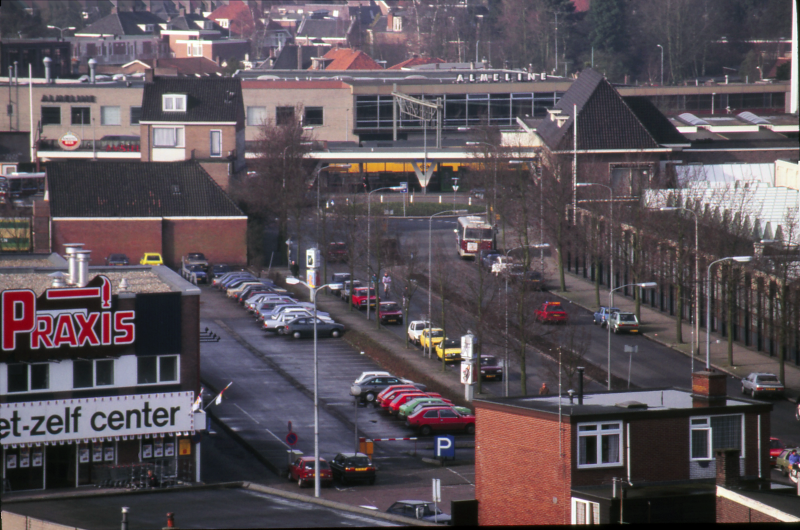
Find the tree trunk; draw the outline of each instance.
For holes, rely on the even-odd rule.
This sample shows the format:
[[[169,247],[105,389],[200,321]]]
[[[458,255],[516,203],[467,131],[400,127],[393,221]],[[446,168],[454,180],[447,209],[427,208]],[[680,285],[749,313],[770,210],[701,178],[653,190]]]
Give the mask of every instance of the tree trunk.
[[[728,366],[734,366],[733,353],[734,325],[734,293],[735,281],[733,267],[731,264],[727,276],[727,294],[726,298],[727,312],[727,334],[727,348]]]

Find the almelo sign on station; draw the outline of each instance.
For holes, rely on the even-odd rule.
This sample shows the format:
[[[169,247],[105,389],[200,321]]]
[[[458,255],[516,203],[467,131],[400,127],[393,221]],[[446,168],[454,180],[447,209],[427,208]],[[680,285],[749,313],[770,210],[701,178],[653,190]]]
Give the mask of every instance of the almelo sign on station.
[[[3,445],[26,444],[59,441],[86,441],[123,435],[123,438],[161,434],[195,432],[192,408],[194,392],[182,392],[132,395],[0,404],[0,439]]]

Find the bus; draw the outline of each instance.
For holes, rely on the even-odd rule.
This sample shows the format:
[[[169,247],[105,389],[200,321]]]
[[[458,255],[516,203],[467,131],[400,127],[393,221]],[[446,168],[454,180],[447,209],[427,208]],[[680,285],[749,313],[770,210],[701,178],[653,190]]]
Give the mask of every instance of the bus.
[[[483,217],[475,216],[458,217],[458,227],[455,229],[457,246],[459,254],[462,258],[467,257],[475,257],[480,250],[490,250],[494,248],[494,231],[492,225],[486,222]]]

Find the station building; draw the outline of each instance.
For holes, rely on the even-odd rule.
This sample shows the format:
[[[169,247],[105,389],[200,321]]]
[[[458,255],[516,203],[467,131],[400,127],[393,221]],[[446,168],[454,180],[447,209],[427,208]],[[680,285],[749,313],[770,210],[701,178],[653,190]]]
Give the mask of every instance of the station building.
[[[0,261],[0,318],[2,322],[0,360],[0,432],[3,490],[12,491],[100,486],[112,476],[124,479],[150,468],[163,480],[190,482],[198,480],[199,433],[206,425],[201,413],[193,412],[193,404],[200,388],[199,325],[199,289],[165,267],[88,267],[88,250],[75,245],[70,264],[58,255],[4,255]]]

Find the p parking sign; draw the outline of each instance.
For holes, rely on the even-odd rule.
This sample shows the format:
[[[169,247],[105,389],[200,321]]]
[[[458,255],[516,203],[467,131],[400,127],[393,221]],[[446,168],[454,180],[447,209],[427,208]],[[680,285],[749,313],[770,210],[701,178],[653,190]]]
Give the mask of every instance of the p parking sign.
[[[435,455],[436,458],[455,458],[455,440],[453,435],[443,435],[441,436],[436,436],[434,445]]]

